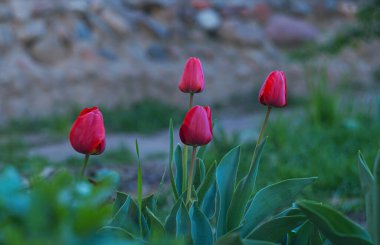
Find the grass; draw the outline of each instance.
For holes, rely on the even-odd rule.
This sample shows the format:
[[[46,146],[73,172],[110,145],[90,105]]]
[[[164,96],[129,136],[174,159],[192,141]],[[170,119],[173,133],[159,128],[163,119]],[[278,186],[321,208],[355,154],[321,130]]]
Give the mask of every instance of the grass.
[[[147,100],[133,104],[130,108],[120,107],[110,109],[104,108],[100,108],[103,114],[105,126],[108,132],[135,132],[145,134],[152,133],[167,127],[170,117],[172,117],[174,122],[180,123],[185,113],[185,111],[177,107],[153,100]],[[4,135],[15,134],[19,135],[31,133],[47,133],[60,136],[67,135],[70,130],[72,124],[81,110],[77,108],[75,108],[65,115],[53,115],[48,117],[37,119],[24,118],[15,120],[13,120],[0,128],[0,135]]]

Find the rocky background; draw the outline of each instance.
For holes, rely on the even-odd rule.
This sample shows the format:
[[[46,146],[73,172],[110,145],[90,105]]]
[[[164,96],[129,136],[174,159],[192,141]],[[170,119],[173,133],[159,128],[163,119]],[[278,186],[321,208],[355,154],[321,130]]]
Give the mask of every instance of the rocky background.
[[[184,65],[189,56],[201,57],[204,68],[207,92],[197,96],[198,103],[226,104],[237,100],[251,100],[257,98],[253,91],[257,90],[268,72],[274,69],[283,69],[287,75],[290,96],[305,96],[308,80],[317,72],[325,71],[333,87],[344,82],[363,88],[374,88],[380,65],[380,41],[358,43],[355,47],[348,47],[335,56],[319,55],[303,62],[288,58],[288,53],[298,49],[304,44],[311,41],[319,43],[326,41],[345,26],[355,24],[355,13],[363,1],[349,1],[327,0],[320,1],[282,0],[261,1],[257,0],[209,0],[178,1],[168,0],[0,0],[0,121],[4,122],[11,118],[44,116],[54,113],[63,113],[76,105],[85,106],[99,105],[104,107],[125,106],[147,98],[155,98],[169,103],[184,104],[188,102],[176,87]]]

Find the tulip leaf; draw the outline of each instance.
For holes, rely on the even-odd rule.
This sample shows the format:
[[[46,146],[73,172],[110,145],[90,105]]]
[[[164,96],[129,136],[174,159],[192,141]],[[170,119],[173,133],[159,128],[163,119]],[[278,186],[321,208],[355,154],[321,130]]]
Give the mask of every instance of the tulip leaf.
[[[365,203],[366,219],[369,231],[373,238],[375,236],[374,231],[374,216],[373,218],[374,210],[373,201],[374,197],[373,195],[375,179],[370,170],[363,156],[359,150],[358,158],[359,174],[361,185],[362,190],[364,193],[365,199]]]
[[[193,181],[193,185],[197,190],[203,181],[205,177],[205,165],[202,159],[197,158],[196,161],[196,165],[194,169],[195,171]]]
[[[281,242],[286,236],[288,232],[300,225],[306,220],[306,215],[298,215],[296,216],[285,216],[272,219],[260,225],[256,228],[248,235],[248,239],[264,240],[274,242]]]
[[[169,146],[169,173],[172,190],[174,196],[176,201],[178,198],[178,191],[174,180],[173,169],[172,170],[173,160],[174,143],[173,125],[172,119],[170,119],[169,128],[169,139],[170,143]],[[177,170],[177,167],[176,168]]]
[[[175,168],[176,172],[175,173],[175,182],[176,190],[178,191],[178,195],[180,195],[182,194],[183,186],[183,174],[182,155],[182,149],[180,145],[178,144],[175,150],[174,156]]]
[[[209,245],[213,244],[213,235],[211,226],[207,218],[202,212],[199,208],[196,203],[193,203],[193,204],[190,209],[191,229],[191,234],[193,242],[193,245]]]
[[[372,228],[373,234],[373,239],[375,243],[376,244],[380,244],[380,150],[379,150],[375,160],[374,167],[374,177],[375,181],[373,189],[373,230]]]
[[[213,183],[215,179],[215,177],[216,163],[213,163],[210,168],[209,168],[203,181],[198,188],[197,193],[199,202],[202,203],[207,191],[208,191],[210,187]]]
[[[203,199],[201,204],[201,208],[205,215],[210,219],[215,215],[216,209],[216,202],[217,190],[216,181],[214,180],[211,186],[206,193]]]
[[[136,236],[140,236],[140,230],[136,227],[139,227],[139,211],[138,206],[129,195],[118,193],[119,197],[119,201],[116,204],[120,207],[115,213],[110,223],[110,226],[115,227],[119,227],[123,229]],[[143,234],[145,236],[148,232],[148,228],[146,220],[144,216],[141,216],[141,223]],[[120,204],[123,199],[124,202],[121,206]]]
[[[177,212],[176,217],[176,237],[178,238],[182,238],[187,236],[190,235],[191,231],[191,223],[188,211],[186,207],[182,201]]]
[[[173,235],[175,235],[177,227],[176,222],[177,213],[183,200],[183,196],[186,195],[186,191],[180,196],[170,212],[167,218],[166,217],[165,225],[164,227],[168,234]]]
[[[199,148],[199,149],[197,153],[197,158],[204,160],[206,154],[207,148],[208,145],[204,145],[200,147]]]
[[[164,235],[165,235],[165,229],[158,217],[156,217],[154,213],[147,207],[145,210],[150,222],[150,235],[151,239],[158,239]]]
[[[273,242],[255,240],[243,239],[242,240],[239,233],[228,233],[220,238],[220,239],[216,241],[215,245],[276,245],[276,243],[271,243]]]
[[[116,214],[121,211],[120,209],[125,205],[126,201],[128,198],[129,197],[128,194],[121,192],[116,192],[116,196],[115,201],[113,206],[112,217],[115,217]]]
[[[255,185],[257,175],[261,157],[266,142],[266,138],[258,147],[255,151],[258,153],[255,152],[253,157],[252,164],[248,173],[239,183],[234,193],[232,198],[231,205],[229,208],[227,216],[227,230],[231,230],[239,226],[244,215],[248,202],[252,195]]]
[[[324,205],[323,204],[310,201],[300,201],[295,204],[304,212],[304,213],[313,224],[321,231],[324,236],[334,244],[357,245],[368,245],[372,244],[369,235],[366,230],[365,230],[357,224],[347,218],[342,214],[334,209]]]
[[[244,238],[261,222],[269,216],[273,215],[274,212],[291,204],[295,199],[297,195],[301,192],[303,188],[312,183],[318,178],[315,177],[308,178],[304,178],[290,179],[279,182],[268,186],[258,191],[255,195],[252,201],[249,206],[247,211],[244,217],[244,221],[241,233]]]
[[[230,151],[223,157],[216,170],[216,180],[218,189],[219,197],[219,211],[217,221],[217,230],[216,232],[218,238],[227,232],[227,212],[230,205],[236,182],[237,170],[239,165],[240,153],[240,145]]]
[[[138,161],[137,182],[137,197],[138,205],[139,217],[139,221],[140,237],[142,237],[142,197],[142,172],[141,167],[140,154],[139,147],[137,139],[136,139],[135,143],[137,156]]]
[[[323,245],[323,241],[318,230],[310,221],[306,221],[305,223],[300,226],[296,229],[294,229],[290,235],[291,237],[290,245],[302,245],[306,244],[319,245]]]

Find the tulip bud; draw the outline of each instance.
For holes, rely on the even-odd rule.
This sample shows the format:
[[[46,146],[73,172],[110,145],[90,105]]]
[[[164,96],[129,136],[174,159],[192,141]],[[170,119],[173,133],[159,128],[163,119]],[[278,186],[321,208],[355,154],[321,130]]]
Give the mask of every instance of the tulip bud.
[[[71,129],[70,134],[70,142],[73,148],[77,151],[84,154],[89,155],[95,155],[100,154],[104,151],[105,147],[105,131],[102,113],[96,106],[92,108],[87,108],[83,109],[75,121]]]
[[[182,124],[179,133],[181,141],[186,145],[195,146],[199,146],[208,144],[212,138],[212,124],[211,111],[210,107],[194,106],[188,111]]]
[[[285,75],[283,71],[279,71],[275,70],[277,71],[272,71],[266,79],[260,90],[259,95],[259,100],[261,104],[273,107],[284,107],[287,105],[286,94],[286,79]]]
[[[182,92],[187,93],[199,93],[203,91],[204,89],[204,77],[201,62],[198,58],[192,57],[187,60],[181,79],[179,83],[179,88]]]

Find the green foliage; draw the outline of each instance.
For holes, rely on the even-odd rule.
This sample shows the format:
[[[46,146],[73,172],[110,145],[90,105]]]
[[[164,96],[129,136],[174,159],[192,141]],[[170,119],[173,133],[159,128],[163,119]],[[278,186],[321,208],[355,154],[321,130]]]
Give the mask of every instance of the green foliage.
[[[364,229],[347,218],[337,211],[329,207],[319,203],[308,201],[301,201],[296,204],[304,213],[318,228],[323,234],[328,239],[335,244],[360,245],[367,245],[372,244],[371,240],[368,234]]]
[[[175,124],[179,124],[182,120],[182,116],[184,115],[184,111],[174,106],[165,104],[154,100],[148,100],[134,103],[130,108],[120,107],[111,109],[105,108],[100,108],[103,114],[105,125],[107,132],[129,132],[152,133],[165,128],[167,125],[167,118],[172,117]],[[74,108],[71,112],[64,114],[58,114],[43,118],[24,118],[13,120],[6,125],[0,128],[0,134],[7,135],[11,132],[18,135],[30,133],[44,133],[44,132],[55,135],[67,135],[72,124],[75,120],[80,111],[79,108]]]

